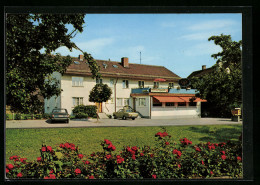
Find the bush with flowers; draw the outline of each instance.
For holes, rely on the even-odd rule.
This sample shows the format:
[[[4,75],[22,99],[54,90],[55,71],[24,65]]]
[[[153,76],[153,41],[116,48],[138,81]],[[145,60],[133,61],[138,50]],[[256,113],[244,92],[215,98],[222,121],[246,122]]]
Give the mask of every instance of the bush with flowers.
[[[73,178],[94,179],[145,179],[149,178],[156,179],[162,179],[169,178],[173,179],[180,178],[204,178],[223,177],[242,178],[242,146],[241,137],[239,142],[235,143],[231,142],[212,143],[208,142],[195,145],[187,138],[182,138],[178,141],[174,141],[164,128],[163,132],[159,132],[155,134],[155,138],[157,145],[154,147],[146,146],[142,147],[134,146],[126,146],[120,151],[116,151],[116,147],[107,139],[100,143],[103,148],[103,152],[94,152],[87,156],[81,153],[78,147],[71,143],[62,143],[57,147],[53,148],[50,146],[42,145],[40,151],[41,155],[34,161],[28,162],[26,158],[22,158],[19,156],[12,156],[8,159],[13,160],[13,164],[6,164],[6,177],[11,179],[16,178],[51,179]]]

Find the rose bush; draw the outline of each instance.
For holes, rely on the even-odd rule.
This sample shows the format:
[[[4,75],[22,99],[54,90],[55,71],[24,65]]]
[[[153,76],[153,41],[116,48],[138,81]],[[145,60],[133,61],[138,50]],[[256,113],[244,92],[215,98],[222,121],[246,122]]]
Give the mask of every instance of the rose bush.
[[[182,138],[176,141],[173,140],[171,135],[168,134],[166,130],[155,134],[155,138],[157,145],[154,147],[146,146],[142,147],[134,146],[126,146],[119,152],[110,140],[106,139],[102,142],[103,152],[94,152],[89,155],[85,155],[79,152],[79,148],[72,143],[67,142],[56,147],[42,145],[40,152],[41,155],[31,162],[27,162],[27,159],[16,155],[8,158],[14,162],[11,164],[6,164],[6,174],[7,178],[19,178],[54,179],[73,178],[96,179],[112,178],[135,179],[144,179],[148,178],[153,179],[178,178],[208,178],[226,176],[234,178],[242,177],[242,143],[240,139],[237,143],[228,142],[214,143],[208,142],[195,145],[187,138]]]

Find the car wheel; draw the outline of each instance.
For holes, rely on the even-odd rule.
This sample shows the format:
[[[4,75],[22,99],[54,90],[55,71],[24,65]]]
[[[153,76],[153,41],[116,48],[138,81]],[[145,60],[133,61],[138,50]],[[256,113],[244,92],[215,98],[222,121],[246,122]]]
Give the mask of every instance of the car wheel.
[[[121,118],[124,120],[126,120],[126,117],[124,116]]]
[[[135,118],[132,118],[132,120],[135,120]]]

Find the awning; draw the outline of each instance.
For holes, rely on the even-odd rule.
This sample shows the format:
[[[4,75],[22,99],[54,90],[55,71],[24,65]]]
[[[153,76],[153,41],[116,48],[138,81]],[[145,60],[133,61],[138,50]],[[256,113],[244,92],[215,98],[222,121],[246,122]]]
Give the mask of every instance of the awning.
[[[152,96],[155,98],[159,101],[162,102],[190,102],[190,99],[194,97],[177,97],[161,96]],[[197,98],[192,102],[207,102],[207,100],[199,99],[201,98]]]
[[[197,98],[192,102],[206,102],[208,101],[203,99]]]
[[[173,97],[159,96],[152,96],[161,102],[186,102],[184,100],[178,97]]]
[[[157,78],[153,80],[156,82],[165,82],[166,80],[161,78]]]

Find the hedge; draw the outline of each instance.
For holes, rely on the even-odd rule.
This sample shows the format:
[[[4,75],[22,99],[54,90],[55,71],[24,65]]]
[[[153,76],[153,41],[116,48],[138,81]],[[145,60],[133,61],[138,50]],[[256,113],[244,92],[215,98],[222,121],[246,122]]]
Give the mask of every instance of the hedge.
[[[97,110],[97,106],[93,105],[79,105],[75,107],[74,108],[72,111],[74,115],[79,114],[77,113],[82,113],[86,114],[90,117],[95,117],[96,115]]]
[[[47,119],[51,116],[50,115],[46,113],[42,114],[25,114],[15,113],[13,114],[6,114],[6,120],[21,120],[36,119]]]
[[[187,179],[194,178],[208,178],[221,177],[242,178],[242,146],[241,137],[239,142],[235,143],[230,142],[212,143],[208,142],[195,145],[187,138],[182,138],[177,142],[165,131],[155,133],[156,147],[144,146],[145,147],[131,146],[126,146],[119,152],[110,140],[105,139],[100,143],[103,148],[103,152],[94,152],[88,156],[81,153],[79,148],[75,144],[67,142],[54,147],[43,145],[40,150],[40,155],[35,161],[27,162],[27,159],[17,156],[12,156],[8,158],[14,162],[6,165],[6,174],[7,178],[24,178],[47,179],[62,179],[66,178],[93,179],[178,179],[183,178]]]

